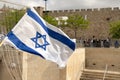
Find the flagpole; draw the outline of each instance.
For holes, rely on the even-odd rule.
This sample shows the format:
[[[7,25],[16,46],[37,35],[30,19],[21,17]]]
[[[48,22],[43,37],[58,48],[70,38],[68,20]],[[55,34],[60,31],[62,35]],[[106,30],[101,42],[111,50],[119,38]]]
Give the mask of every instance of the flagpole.
[[[1,43],[0,44],[0,48],[4,42],[4,40],[3,39]]]

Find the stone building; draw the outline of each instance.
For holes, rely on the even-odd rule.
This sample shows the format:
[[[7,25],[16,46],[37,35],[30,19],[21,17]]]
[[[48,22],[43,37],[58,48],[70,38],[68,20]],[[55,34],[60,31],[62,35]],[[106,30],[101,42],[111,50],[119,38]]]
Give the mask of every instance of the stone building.
[[[99,8],[89,9],[76,9],[72,10],[74,9],[70,10],[60,10],[46,11],[48,15],[56,17],[67,16],[71,14],[78,14],[84,17],[89,21],[89,28],[85,29],[86,30],[80,30],[80,28],[77,32],[77,37],[79,40],[79,37],[86,38],[84,39],[88,38],[92,38],[92,36],[96,36],[98,38],[103,39],[107,39],[105,38],[110,37],[109,32],[110,25],[108,25],[112,22],[117,21],[120,19],[120,9],[117,7],[113,7],[115,8],[103,8],[97,9]],[[72,38],[74,38],[74,34],[73,30],[66,28],[68,29],[63,29],[64,32]],[[40,15],[43,16],[41,15],[45,14],[45,11],[42,11],[45,9],[42,7],[35,7],[35,8]],[[2,32],[2,30],[5,31],[6,27],[4,26],[0,26],[0,32]],[[8,10],[8,7],[4,8],[6,7],[3,7],[4,9],[1,9],[1,13],[0,16],[3,16],[2,15],[3,10]],[[0,21],[3,18],[1,17]]]
[[[120,50],[115,48],[76,48],[75,52],[71,55],[65,68],[60,68],[54,63],[50,61],[46,60],[43,59],[38,56],[27,53],[21,52],[12,48],[10,48],[0,47],[0,80],[92,80],[96,79],[101,80],[105,77],[105,79],[103,80],[120,80],[120,64],[119,58],[120,54]]]
[[[77,35],[78,39],[80,37],[87,38],[91,38],[93,36],[97,36],[95,37],[106,39],[106,37],[110,37],[109,32],[110,25],[109,27],[110,22],[112,22],[120,20],[120,9],[117,7],[113,7],[115,8],[103,8],[97,9],[99,8],[89,9],[83,9],[67,10],[60,10],[48,11],[48,15],[56,17],[63,16],[67,16],[71,14],[78,14],[86,18],[90,22],[89,27],[88,29],[84,30],[78,30]],[[73,37],[73,31],[68,29],[64,31],[70,36]]]
[[[75,52],[73,54],[69,59],[66,67],[62,69],[59,68],[55,63],[42,59],[38,56],[24,53],[18,51],[11,47],[5,48],[7,47],[0,47],[0,80],[80,80],[80,76],[81,78],[86,78],[81,80],[84,80],[87,78],[93,77],[93,74],[89,75],[91,76],[86,77],[88,74],[81,76],[84,72],[85,71],[96,72],[94,76],[96,77],[94,78],[88,79],[91,80],[97,79],[101,80],[105,80],[104,78],[104,74],[106,79],[107,80],[110,80],[112,77],[112,80],[120,80],[120,67],[119,63],[120,63],[119,57],[120,55],[120,51],[119,49],[111,48],[76,48]],[[79,33],[78,36],[89,37],[94,35],[99,37],[102,38],[109,36],[109,22],[115,21],[119,20],[120,16],[119,8],[105,8],[101,9],[90,9],[84,10],[86,9],[77,10],[49,11],[48,13],[49,15],[57,17],[62,16],[66,16],[72,14],[77,13],[83,16],[86,16],[87,14],[87,18],[90,22],[90,28],[85,31],[81,32],[82,34]],[[65,32],[72,37],[72,30],[68,31]],[[38,8],[38,13],[39,12],[42,13],[39,10],[41,8]],[[108,77],[106,76],[110,74],[112,74],[111,73],[113,74]]]

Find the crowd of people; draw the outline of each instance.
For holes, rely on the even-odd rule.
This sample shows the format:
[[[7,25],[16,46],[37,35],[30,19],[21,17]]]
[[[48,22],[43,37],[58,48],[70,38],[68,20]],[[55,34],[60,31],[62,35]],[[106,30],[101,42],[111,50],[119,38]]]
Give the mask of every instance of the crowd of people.
[[[78,41],[81,47],[103,47],[108,48],[112,46],[116,47],[114,48],[119,48],[120,45],[118,40],[111,40],[110,38],[102,39],[98,39],[94,37],[96,36],[94,36],[90,39],[85,39],[84,41],[81,37]]]

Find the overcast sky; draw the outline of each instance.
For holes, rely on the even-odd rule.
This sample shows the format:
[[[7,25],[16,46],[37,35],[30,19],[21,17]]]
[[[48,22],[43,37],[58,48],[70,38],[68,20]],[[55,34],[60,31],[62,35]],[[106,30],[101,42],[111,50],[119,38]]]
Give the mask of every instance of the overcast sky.
[[[114,7],[120,7],[120,0],[47,0],[47,10],[58,10],[73,9],[80,9],[95,8],[99,8]],[[44,0],[0,0],[0,2],[1,3],[0,6],[3,6],[1,5],[5,3],[3,2],[1,2],[2,1],[6,1],[12,3],[23,5],[28,6],[40,6],[45,7],[45,3]],[[12,4],[12,7],[16,7],[16,6]]]

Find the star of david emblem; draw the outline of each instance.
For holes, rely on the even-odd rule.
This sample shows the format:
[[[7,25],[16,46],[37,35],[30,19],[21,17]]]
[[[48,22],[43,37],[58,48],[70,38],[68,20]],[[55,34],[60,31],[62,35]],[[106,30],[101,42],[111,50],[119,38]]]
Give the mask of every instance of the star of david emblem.
[[[47,42],[46,37],[46,35],[43,35],[38,32],[36,32],[36,37],[31,38],[31,39],[35,44],[35,48],[41,48],[45,50],[46,50],[46,46],[49,45],[51,45]]]

